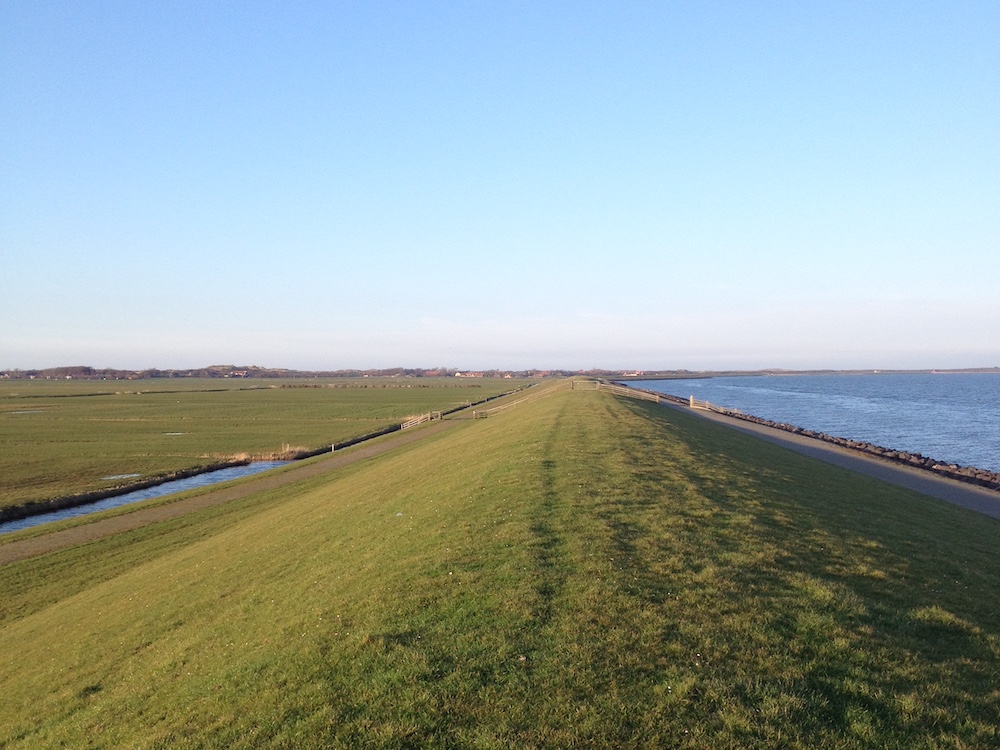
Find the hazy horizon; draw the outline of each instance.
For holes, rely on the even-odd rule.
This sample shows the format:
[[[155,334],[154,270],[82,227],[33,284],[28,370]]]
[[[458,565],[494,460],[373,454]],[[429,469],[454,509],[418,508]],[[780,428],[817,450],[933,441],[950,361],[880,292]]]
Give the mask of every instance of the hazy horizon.
[[[996,2],[747,4],[743,3],[314,3],[244,6],[12,1],[0,11],[0,370],[79,365],[125,369],[188,369],[226,361],[307,370],[453,366],[470,369],[955,369],[1000,366],[1000,57],[996,43],[1000,6]]]
[[[994,371],[1000,371],[1000,367],[883,369],[875,368],[818,368],[792,369],[780,367],[766,367],[750,369],[709,369],[663,368],[646,370],[630,367],[602,368],[561,368],[547,367],[501,368],[496,367],[474,368],[451,365],[426,366],[404,364],[385,367],[359,367],[306,370],[286,367],[282,365],[262,365],[244,362],[240,363],[218,363],[193,367],[163,367],[129,368],[99,367],[84,364],[60,365],[44,368],[0,368],[0,372],[15,373],[47,372],[87,368],[94,372],[114,371],[140,373],[149,371],[164,372],[183,372],[230,369],[237,372],[246,369],[300,373],[347,372],[381,372],[395,370],[433,372],[437,371],[454,373],[507,372],[605,372],[655,376],[660,373],[673,375],[677,373],[690,373],[693,377],[708,374],[731,374],[736,375],[766,373],[790,375],[816,373],[849,374],[884,373],[888,374],[923,373],[980,373],[989,374]]]

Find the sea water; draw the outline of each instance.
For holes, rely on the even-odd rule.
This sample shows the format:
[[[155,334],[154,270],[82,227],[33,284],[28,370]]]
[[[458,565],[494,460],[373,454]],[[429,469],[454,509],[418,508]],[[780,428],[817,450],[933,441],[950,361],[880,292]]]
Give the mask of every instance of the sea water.
[[[636,381],[629,385],[685,398],[694,398],[763,418],[837,436],[921,454],[945,462],[1000,472],[1000,373],[873,373],[867,374],[795,375],[750,376]]]

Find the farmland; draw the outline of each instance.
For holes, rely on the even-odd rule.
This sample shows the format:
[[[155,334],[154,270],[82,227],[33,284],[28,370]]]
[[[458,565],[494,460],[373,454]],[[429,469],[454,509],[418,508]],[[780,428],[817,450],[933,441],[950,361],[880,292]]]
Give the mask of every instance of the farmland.
[[[560,391],[481,420],[467,420],[371,460],[92,543],[0,566],[0,747],[471,747],[888,748],[991,747],[1000,740],[1000,611],[997,521],[815,461],[682,413],[593,391]]]
[[[0,384],[0,507],[101,490],[139,478],[147,478],[240,458],[272,458],[300,449],[313,449],[365,434],[431,410],[445,410],[526,385],[531,381],[440,378],[377,378],[312,381],[264,381],[175,379],[132,381],[6,381]]]

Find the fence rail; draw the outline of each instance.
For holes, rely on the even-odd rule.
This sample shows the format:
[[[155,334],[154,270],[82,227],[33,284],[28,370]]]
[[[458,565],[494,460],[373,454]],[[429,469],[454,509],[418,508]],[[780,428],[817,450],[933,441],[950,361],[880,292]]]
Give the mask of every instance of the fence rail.
[[[434,420],[440,420],[443,414],[439,411],[433,411],[412,418],[401,423],[400,425],[400,429],[405,429]]]
[[[473,410],[473,419],[479,419],[487,418],[495,414],[522,403],[539,399],[565,389],[566,386],[563,382],[558,384],[538,391],[533,391],[526,396],[521,398],[489,409],[477,410]]]
[[[698,400],[691,395],[690,399],[685,399],[669,394],[626,386],[601,380],[579,380],[573,382],[573,390],[588,390],[609,391],[616,395],[659,403],[669,402],[722,413],[739,413],[734,410],[710,404],[708,401]]]
[[[609,391],[616,395],[643,400],[652,401],[659,404],[661,400],[661,395],[647,391],[618,385],[617,384],[598,382],[597,390],[604,391]]]
[[[713,404],[706,400],[701,400],[695,399],[692,395],[689,399],[689,406],[693,409],[700,409],[714,412],[720,414],[732,416],[742,416],[742,412],[738,409],[726,407],[717,404]]]

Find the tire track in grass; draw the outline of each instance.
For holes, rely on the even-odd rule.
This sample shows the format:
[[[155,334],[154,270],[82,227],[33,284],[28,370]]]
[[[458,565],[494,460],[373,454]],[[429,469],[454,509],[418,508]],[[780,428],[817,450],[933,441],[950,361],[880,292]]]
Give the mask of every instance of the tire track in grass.
[[[553,526],[552,519],[560,498],[556,486],[556,462],[553,457],[553,447],[554,436],[560,428],[561,415],[557,415],[551,429],[551,433],[540,462],[540,476],[542,487],[542,498],[538,514],[529,528],[536,538],[538,567],[541,579],[537,589],[540,605],[535,620],[543,627],[551,620],[554,600],[565,584],[565,574],[560,574],[556,559],[559,553],[560,539]]]

